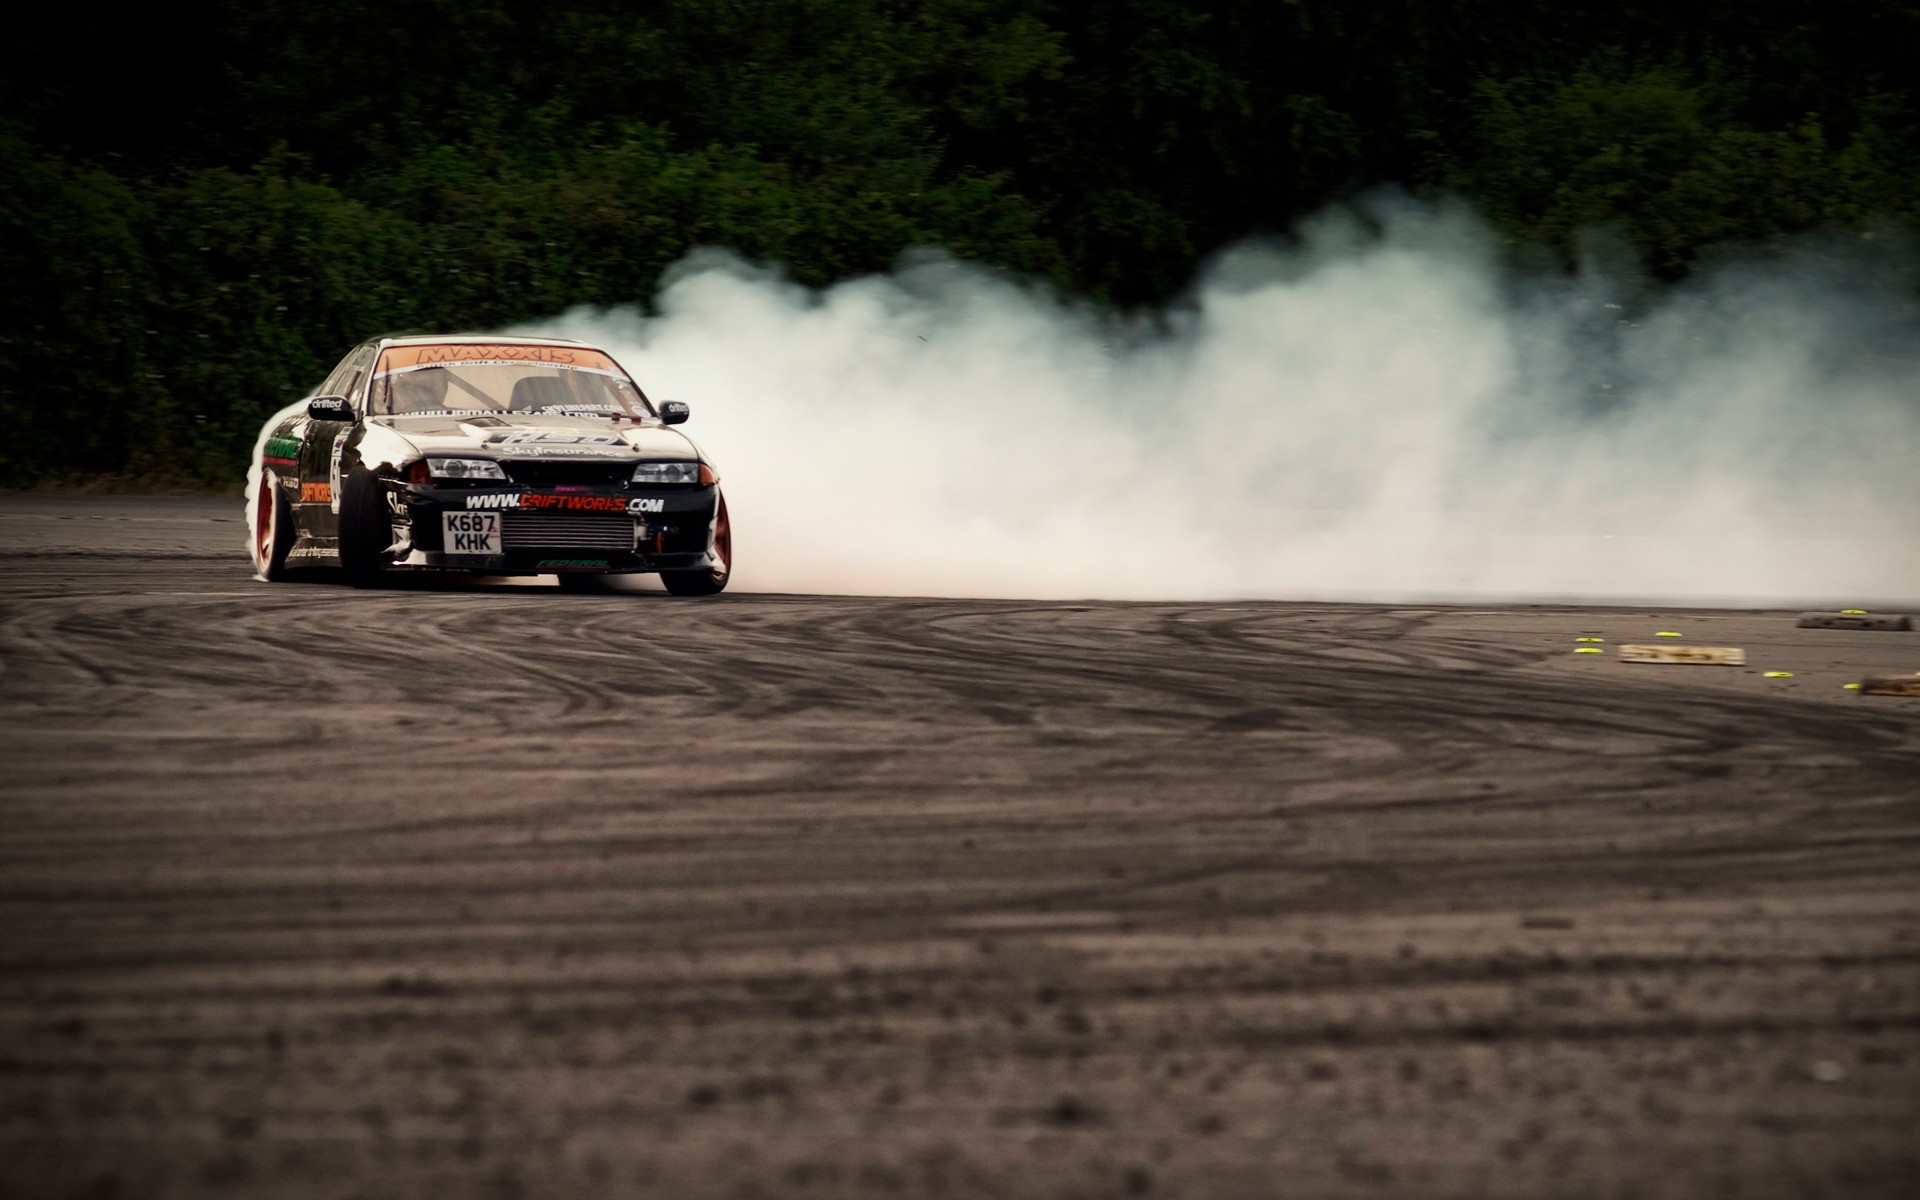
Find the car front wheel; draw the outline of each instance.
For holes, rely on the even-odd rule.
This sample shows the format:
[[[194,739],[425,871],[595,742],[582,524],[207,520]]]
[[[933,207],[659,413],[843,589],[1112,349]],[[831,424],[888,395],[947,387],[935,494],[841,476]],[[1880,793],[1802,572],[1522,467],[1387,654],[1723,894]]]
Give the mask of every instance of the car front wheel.
[[[726,587],[730,577],[732,558],[730,521],[724,495],[717,497],[717,504],[711,554],[717,565],[712,569],[696,571],[664,571],[660,573],[661,580],[668,593],[677,596],[710,596],[722,592]]]
[[[339,517],[339,559],[349,582],[358,587],[379,586],[384,574],[387,550],[392,541],[392,527],[382,483],[363,466],[355,465],[343,480]]]

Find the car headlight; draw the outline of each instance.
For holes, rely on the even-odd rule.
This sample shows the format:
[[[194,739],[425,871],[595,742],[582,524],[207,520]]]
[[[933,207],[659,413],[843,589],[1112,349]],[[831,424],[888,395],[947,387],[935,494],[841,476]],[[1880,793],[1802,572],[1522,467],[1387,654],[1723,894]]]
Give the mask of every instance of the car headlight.
[[[700,481],[701,464],[695,461],[643,462],[637,465],[632,476],[632,483],[648,485],[674,485],[693,484]]]
[[[490,460],[455,458],[427,458],[429,469],[433,477],[447,479],[464,479],[505,480],[506,476],[498,464]]]

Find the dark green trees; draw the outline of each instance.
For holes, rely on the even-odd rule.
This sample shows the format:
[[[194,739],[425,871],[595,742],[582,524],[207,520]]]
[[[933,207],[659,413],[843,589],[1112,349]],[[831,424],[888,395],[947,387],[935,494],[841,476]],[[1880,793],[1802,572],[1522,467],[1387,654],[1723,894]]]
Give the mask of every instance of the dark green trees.
[[[341,346],[385,328],[490,328],[584,303],[644,302],[661,271],[696,245],[727,245],[814,283],[886,267],[904,247],[929,243],[1121,305],[1164,301],[1218,248],[1376,184],[1463,192],[1519,243],[1569,253],[1581,229],[1605,225],[1635,245],[1656,275],[1678,277],[1708,248],[1819,227],[1920,221],[1920,154],[1913,63],[1920,60],[1920,5],[1859,0],[1648,3],[1589,0],[1230,0],[1203,6],[1164,0],[701,0],[691,2],[362,0],[190,0],[83,30],[52,14],[24,27],[0,89],[0,266],[9,285],[0,301],[0,482],[89,473],[216,483],[234,478],[261,415],[310,385]],[[104,436],[137,420],[151,437]]]

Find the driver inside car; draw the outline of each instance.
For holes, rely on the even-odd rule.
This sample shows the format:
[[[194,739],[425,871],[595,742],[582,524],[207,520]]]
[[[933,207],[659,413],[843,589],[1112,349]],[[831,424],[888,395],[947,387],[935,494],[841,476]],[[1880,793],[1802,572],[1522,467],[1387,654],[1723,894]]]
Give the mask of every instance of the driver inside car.
[[[448,375],[443,367],[428,367],[389,375],[388,385],[389,412],[395,414],[416,413],[442,410],[447,407],[445,399],[448,388]]]

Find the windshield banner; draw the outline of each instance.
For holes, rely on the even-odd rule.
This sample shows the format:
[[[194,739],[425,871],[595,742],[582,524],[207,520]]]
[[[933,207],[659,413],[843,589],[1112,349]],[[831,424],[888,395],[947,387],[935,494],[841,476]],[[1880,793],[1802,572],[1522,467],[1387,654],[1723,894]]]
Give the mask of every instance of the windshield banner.
[[[606,354],[592,348],[517,344],[452,343],[394,346],[383,351],[375,373],[380,374],[439,364],[503,363],[530,364],[618,373],[618,367]]]

